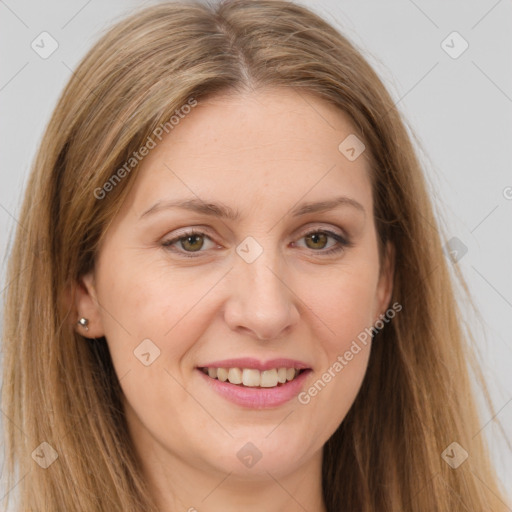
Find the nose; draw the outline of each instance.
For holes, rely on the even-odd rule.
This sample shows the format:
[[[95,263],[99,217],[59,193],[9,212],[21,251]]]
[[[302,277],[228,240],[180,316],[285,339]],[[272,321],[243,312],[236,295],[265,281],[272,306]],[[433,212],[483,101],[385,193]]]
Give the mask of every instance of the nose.
[[[248,332],[259,340],[272,340],[283,336],[285,332],[298,322],[299,314],[297,307],[298,298],[287,280],[288,273],[283,270],[284,266],[271,250],[265,250],[254,262],[249,263],[238,257],[234,267],[230,274],[230,296],[225,308],[225,321],[232,330],[242,333]]]

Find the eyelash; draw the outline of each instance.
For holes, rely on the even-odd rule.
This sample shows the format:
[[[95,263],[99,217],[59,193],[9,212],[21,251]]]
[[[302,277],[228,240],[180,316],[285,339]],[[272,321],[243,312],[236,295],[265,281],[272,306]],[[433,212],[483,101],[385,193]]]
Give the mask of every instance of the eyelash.
[[[344,249],[353,245],[347,238],[343,237],[337,233],[327,230],[316,229],[305,233],[301,238],[303,238],[313,234],[325,234],[337,241],[337,244],[326,250],[311,250],[326,256],[327,256],[341,252]],[[195,258],[200,256],[200,253],[205,252],[201,250],[195,252],[172,249],[171,246],[183,239],[193,236],[203,236],[212,240],[206,233],[193,229],[183,233],[173,239],[162,242],[162,246],[168,250],[176,253],[188,258]]]

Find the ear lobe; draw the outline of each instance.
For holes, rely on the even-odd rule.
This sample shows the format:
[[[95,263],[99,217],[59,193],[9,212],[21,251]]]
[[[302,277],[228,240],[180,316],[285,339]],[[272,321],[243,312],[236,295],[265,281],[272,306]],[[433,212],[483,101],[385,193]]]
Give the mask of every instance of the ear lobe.
[[[74,300],[75,310],[72,316],[75,331],[87,338],[98,338],[104,336],[104,331],[100,311],[100,307],[97,298],[93,271],[80,277],[79,281],[73,284],[72,296],[74,296]],[[81,318],[87,319],[87,329],[78,323]]]
[[[388,309],[391,299],[393,288],[395,265],[395,248],[391,242],[387,242],[384,254],[384,260],[381,265],[379,280],[377,288],[377,305],[378,307],[377,316],[384,313]]]

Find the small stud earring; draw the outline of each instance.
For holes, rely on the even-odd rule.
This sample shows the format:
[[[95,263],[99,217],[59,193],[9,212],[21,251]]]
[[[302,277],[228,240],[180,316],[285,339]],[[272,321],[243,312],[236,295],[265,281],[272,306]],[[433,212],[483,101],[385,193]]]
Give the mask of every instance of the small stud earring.
[[[84,331],[88,331],[89,330],[88,328],[89,320],[83,317],[81,317],[77,323],[78,324],[86,330]]]

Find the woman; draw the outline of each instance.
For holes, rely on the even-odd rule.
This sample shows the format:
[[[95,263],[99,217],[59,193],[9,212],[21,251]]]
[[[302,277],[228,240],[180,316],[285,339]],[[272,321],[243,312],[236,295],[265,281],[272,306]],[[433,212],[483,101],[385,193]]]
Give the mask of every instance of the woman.
[[[419,511],[508,510],[479,431],[480,424],[465,362],[472,355],[460,322],[439,234],[418,161],[394,103],[372,69],[346,39],[310,11],[289,2],[244,0],[211,6],[175,2],[147,8],[117,24],[92,49],[71,78],[48,126],[30,179],[10,262],[5,316],[3,404],[8,417],[6,443],[10,476],[18,464],[20,510],[152,511],[199,510]]]

